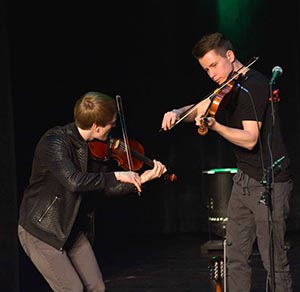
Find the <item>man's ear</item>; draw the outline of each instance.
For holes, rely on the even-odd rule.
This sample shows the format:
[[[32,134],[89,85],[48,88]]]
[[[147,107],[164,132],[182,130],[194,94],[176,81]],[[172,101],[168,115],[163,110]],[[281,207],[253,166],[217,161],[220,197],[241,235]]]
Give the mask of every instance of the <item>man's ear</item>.
[[[97,132],[101,131],[100,130],[100,126],[99,126],[94,123],[93,122],[92,129],[93,130]]]
[[[228,50],[226,53],[226,56],[231,63],[233,63],[235,60],[235,55],[233,51],[232,50]]]

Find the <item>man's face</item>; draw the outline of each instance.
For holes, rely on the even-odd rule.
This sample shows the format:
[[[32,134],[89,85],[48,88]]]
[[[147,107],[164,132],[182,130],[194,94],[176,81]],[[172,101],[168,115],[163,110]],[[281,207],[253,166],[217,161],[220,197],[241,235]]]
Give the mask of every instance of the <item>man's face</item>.
[[[199,63],[213,81],[220,85],[221,84],[226,81],[229,75],[233,70],[233,63],[232,65],[233,60],[231,55],[231,51],[228,51],[225,56],[222,56],[218,54],[213,50],[212,50],[207,53],[201,58],[197,59]]]

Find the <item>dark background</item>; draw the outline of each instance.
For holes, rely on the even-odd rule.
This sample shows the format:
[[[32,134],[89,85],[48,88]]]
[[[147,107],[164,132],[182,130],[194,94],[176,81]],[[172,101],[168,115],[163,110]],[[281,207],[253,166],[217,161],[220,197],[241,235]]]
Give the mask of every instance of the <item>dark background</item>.
[[[209,0],[195,1],[148,1],[86,1],[79,4],[58,2],[10,1],[1,1],[1,102],[0,113],[1,139],[1,221],[0,238],[4,253],[1,257],[1,262],[7,269],[1,269],[1,282],[7,283],[4,291],[16,291],[25,280],[23,251],[19,251],[15,233],[18,207],[30,174],[32,157],[36,143],[45,130],[55,125],[71,122],[74,102],[84,93],[93,90],[101,91],[112,96],[121,95],[123,104],[128,136],[140,142],[143,146],[147,157],[162,160],[178,178],[177,183],[167,183],[161,180],[149,183],[140,196],[132,195],[115,199],[105,199],[99,209],[97,240],[101,241],[101,236],[121,241],[133,234],[197,232],[207,229],[207,196],[204,190],[206,181],[201,171],[212,168],[235,167],[234,159],[228,144],[214,133],[209,132],[205,137],[198,135],[196,125],[180,123],[169,132],[159,132],[163,113],[174,108],[199,101],[215,87],[191,55],[191,47],[204,34],[216,31],[224,32],[233,42],[240,60],[245,63],[254,56],[259,56],[259,60],[252,66],[270,77],[274,66],[282,66],[284,73],[277,82],[281,99],[277,106],[281,116],[283,132],[292,159],[295,176],[295,183],[288,229],[297,231],[299,227],[299,157],[298,153],[300,108],[299,103],[299,3],[277,1],[227,1],[223,3]]]

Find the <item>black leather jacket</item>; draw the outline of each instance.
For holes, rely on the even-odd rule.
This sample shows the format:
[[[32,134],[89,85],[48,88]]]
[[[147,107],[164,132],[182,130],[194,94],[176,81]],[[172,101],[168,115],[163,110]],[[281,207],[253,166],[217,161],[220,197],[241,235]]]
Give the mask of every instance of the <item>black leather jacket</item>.
[[[101,195],[121,195],[134,192],[135,188],[132,184],[122,183],[117,181],[113,172],[87,172],[88,162],[88,144],[83,140],[74,123],[71,123],[66,125],[53,128],[49,130],[43,135],[38,144],[35,151],[29,185],[26,187],[20,208],[19,217],[19,224],[31,234],[43,241],[58,249],[63,249],[64,245],[69,237],[81,203],[84,196],[90,196],[97,191]]]

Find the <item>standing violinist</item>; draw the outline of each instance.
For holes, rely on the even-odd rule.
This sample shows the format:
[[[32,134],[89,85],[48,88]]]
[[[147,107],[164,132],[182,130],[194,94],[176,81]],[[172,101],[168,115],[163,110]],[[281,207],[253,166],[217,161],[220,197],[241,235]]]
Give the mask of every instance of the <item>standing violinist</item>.
[[[216,32],[202,37],[193,47],[192,54],[211,79],[221,87],[234,75],[237,80],[233,88],[226,94],[225,120],[219,121],[217,116],[206,115],[212,104],[213,96],[203,100],[196,105],[191,105],[170,111],[165,113],[162,121],[162,129],[166,131],[171,129],[177,121],[181,119],[188,122],[195,122],[199,129],[204,127],[217,133],[231,143],[235,154],[238,171],[233,178],[233,185],[227,211],[228,220],[226,228],[228,275],[227,283],[230,292],[251,292],[251,256],[255,239],[259,250],[264,267],[268,274],[268,284],[270,288],[275,284],[276,292],[293,292],[292,282],[286,244],[285,243],[286,221],[290,211],[289,202],[293,186],[289,157],[282,137],[278,118],[276,112],[273,127],[272,123],[272,108],[270,100],[270,82],[263,74],[249,67],[245,66],[237,59],[231,42],[221,33]],[[271,203],[267,202],[263,196],[266,192],[266,178],[272,173],[271,188]],[[267,165],[271,156],[272,162],[281,161],[277,171]],[[270,245],[273,241],[273,249],[274,261],[270,261]],[[273,240],[270,240],[270,220],[273,228]],[[193,111],[185,117],[186,111],[194,107]],[[269,132],[272,126],[272,132],[271,146]],[[274,262],[274,269],[270,269],[270,263]]]
[[[105,292],[105,287],[101,271],[92,248],[94,210],[94,196],[109,196],[124,195],[136,191],[141,192],[143,184],[159,177],[166,172],[166,168],[161,162],[153,160],[153,168],[147,170],[140,175],[132,171],[118,171],[108,172],[105,165],[99,162],[99,171],[90,171],[88,142],[97,139],[105,142],[116,123],[117,113],[117,107],[114,99],[99,92],[88,92],[77,100],[74,109],[74,122],[62,126],[58,126],[46,131],[38,143],[34,155],[30,180],[25,190],[20,208],[18,234],[21,245],[30,259],[48,283],[52,290],[57,292],[68,291]]]

